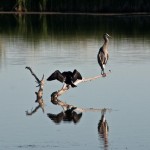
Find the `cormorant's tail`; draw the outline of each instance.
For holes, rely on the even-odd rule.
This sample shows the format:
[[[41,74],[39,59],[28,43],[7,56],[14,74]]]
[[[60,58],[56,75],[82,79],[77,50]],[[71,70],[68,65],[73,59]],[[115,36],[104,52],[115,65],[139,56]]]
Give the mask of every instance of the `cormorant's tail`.
[[[71,83],[71,86],[72,88],[77,87],[75,84]]]

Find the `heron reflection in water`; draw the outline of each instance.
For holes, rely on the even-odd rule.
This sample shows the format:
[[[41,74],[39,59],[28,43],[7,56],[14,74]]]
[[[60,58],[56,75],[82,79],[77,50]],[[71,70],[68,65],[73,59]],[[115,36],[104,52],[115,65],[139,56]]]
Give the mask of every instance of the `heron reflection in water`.
[[[106,65],[109,58],[108,47],[109,41],[109,37],[112,37],[106,33],[103,35],[104,41],[104,43],[102,47],[101,46],[97,55],[97,59],[99,64],[101,68],[101,73],[103,76],[104,78],[106,75],[106,74],[104,70],[105,66]]]
[[[108,135],[109,127],[105,117],[106,109],[103,109],[101,112],[101,117],[98,124],[98,132],[101,140],[102,138],[104,145],[104,150],[107,150],[108,146]]]

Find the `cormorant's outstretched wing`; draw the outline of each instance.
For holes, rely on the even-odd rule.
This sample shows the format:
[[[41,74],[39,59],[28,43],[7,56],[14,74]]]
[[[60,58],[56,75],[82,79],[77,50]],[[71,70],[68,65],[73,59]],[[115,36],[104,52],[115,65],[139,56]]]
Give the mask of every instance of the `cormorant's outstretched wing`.
[[[73,77],[72,76],[72,72],[70,71],[66,71],[62,72],[62,75],[67,78]]]
[[[59,123],[63,120],[64,114],[62,111],[61,113],[57,114],[58,115],[49,113],[47,115],[53,122],[58,123]]]
[[[82,77],[80,73],[75,69],[73,72],[73,76],[72,79],[74,83],[77,79],[82,80]]]
[[[47,79],[47,81],[51,81],[56,79],[61,82],[64,82],[64,77],[59,70],[56,70],[55,72],[50,75]]]
[[[80,118],[81,120],[82,114],[82,113],[77,114],[76,112],[73,112],[73,122],[75,123],[79,122]]]

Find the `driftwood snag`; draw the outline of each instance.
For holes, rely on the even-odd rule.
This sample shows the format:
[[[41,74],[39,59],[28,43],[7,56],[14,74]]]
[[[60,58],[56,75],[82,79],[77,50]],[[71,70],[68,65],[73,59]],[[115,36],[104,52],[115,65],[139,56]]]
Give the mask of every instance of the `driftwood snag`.
[[[80,108],[76,106],[68,104],[58,99],[58,97],[65,93],[66,92],[72,87],[70,86],[66,86],[66,84],[64,84],[62,88],[60,90],[56,91],[51,94],[51,101],[54,105],[58,105],[62,107],[65,112],[67,110],[75,107],[76,109],[74,110],[81,112],[85,112],[89,111],[94,112],[100,112],[104,110],[105,109],[107,111],[111,111],[111,109],[107,108],[98,109],[92,108]],[[74,85],[76,85],[80,83],[85,82],[92,81],[97,79],[103,77],[103,75],[99,75],[97,76],[88,78],[84,78],[81,80],[76,80],[74,83]],[[108,73],[106,73],[107,76],[110,72],[111,73],[110,69]]]
[[[95,80],[99,78],[102,78],[104,76],[100,74],[100,75],[94,77],[86,78],[81,79],[83,80],[78,80],[78,79],[72,84],[77,85],[80,83],[91,81]],[[65,93],[66,92],[72,87],[70,86],[66,86],[66,85],[65,83],[61,89],[57,91],[57,94],[55,93],[57,96],[58,97]],[[109,72],[106,73],[106,76],[111,73],[110,69]]]
[[[76,106],[68,104],[58,99],[58,97],[65,93],[66,92],[71,88],[71,86],[67,86],[65,83],[62,88],[60,90],[56,91],[51,94],[51,102],[56,105],[58,105],[62,107],[64,111],[66,111],[70,109],[74,108],[74,111],[83,112],[91,111],[92,112],[99,112],[103,111],[104,108],[101,109],[89,108],[80,108]],[[40,80],[32,70],[30,67],[26,67],[25,69],[28,69],[34,77],[36,79],[36,83],[39,84],[35,87],[39,87],[39,88],[38,92],[35,92],[36,96],[36,101],[34,102],[38,103],[38,106],[33,109],[30,110],[32,111],[26,111],[26,115],[31,115],[35,113],[40,107],[42,110],[44,114],[44,105],[45,107],[44,101],[42,97],[43,96],[44,80],[44,74],[43,76],[41,80]],[[92,81],[97,79],[103,77],[102,75],[99,75],[94,77],[88,78],[83,78],[82,80],[78,80],[78,78],[74,83],[74,85],[76,85],[80,83],[85,82]],[[107,108],[105,108],[107,111],[111,111],[111,109]],[[107,75],[112,71],[109,71],[109,72],[105,74]]]
[[[44,81],[44,74],[41,80],[39,80],[39,79],[35,74],[30,67],[26,67],[25,69],[28,69],[34,77],[36,79],[36,83],[39,84],[35,87],[39,87],[39,88],[38,92],[35,92],[36,96],[36,98],[35,102],[39,104],[37,105],[39,106],[35,107],[36,108],[32,110],[32,108],[30,112],[28,111],[26,111],[26,115],[31,115],[35,113],[35,111],[36,113],[38,109],[41,108],[44,114],[44,105],[45,107],[44,101],[42,97],[43,95]]]
[[[72,84],[76,85],[80,83],[85,82],[96,80],[96,79],[101,78],[104,76],[100,74],[100,75],[94,77],[86,78],[81,79],[83,80],[78,80],[78,79]],[[68,91],[71,87],[70,84],[68,87],[65,83],[62,88],[59,90],[55,92],[55,96],[59,97],[60,96]],[[111,73],[110,69],[109,72],[106,73],[106,75],[110,74]],[[54,94],[53,92],[52,94]]]

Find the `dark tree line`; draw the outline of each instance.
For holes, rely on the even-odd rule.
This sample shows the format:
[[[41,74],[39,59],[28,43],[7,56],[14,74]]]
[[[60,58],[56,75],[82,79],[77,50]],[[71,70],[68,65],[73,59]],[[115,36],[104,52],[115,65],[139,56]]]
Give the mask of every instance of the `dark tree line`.
[[[43,11],[50,12],[88,12],[101,13],[105,12],[108,13],[112,13],[117,12],[115,13],[128,12],[150,12],[150,1],[148,0],[1,0],[0,3],[0,11],[18,11],[37,12],[45,12]]]

